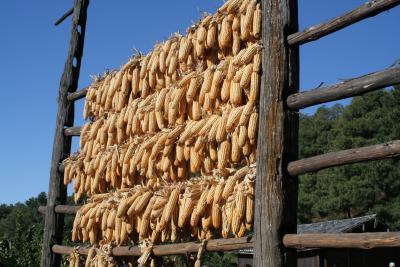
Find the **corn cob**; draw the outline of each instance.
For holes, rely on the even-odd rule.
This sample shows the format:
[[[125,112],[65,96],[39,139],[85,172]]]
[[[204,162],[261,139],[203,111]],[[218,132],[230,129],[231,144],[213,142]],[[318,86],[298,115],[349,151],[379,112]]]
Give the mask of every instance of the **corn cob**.
[[[257,4],[256,8],[254,12],[253,19],[253,24],[252,28],[253,32],[252,33],[255,38],[260,38],[261,30],[261,9],[260,4]]]
[[[235,31],[233,32],[232,43],[232,51],[233,55],[237,55],[240,52],[241,48],[241,40],[239,31]]]
[[[139,200],[136,205],[135,208],[135,213],[138,213],[142,211],[146,206],[146,205],[149,201],[153,194],[149,191],[147,191],[139,198],[138,198]]]
[[[230,16],[226,16],[222,21],[221,30],[218,37],[218,41],[220,49],[226,49],[232,46],[232,19]],[[233,0],[236,1],[238,0]]]
[[[190,170],[192,173],[196,173],[196,172],[200,171],[201,166],[202,162],[202,158],[200,154],[198,153],[201,151],[197,152],[196,153],[195,147],[191,147],[190,150]]]
[[[186,37],[182,37],[180,41],[178,56],[179,62],[183,62],[186,61],[188,56],[189,56],[192,45],[192,42]]]
[[[218,167],[219,169],[223,169],[227,167],[228,161],[228,160],[230,157],[230,151],[231,147],[230,142],[229,142],[225,140],[225,141],[222,142],[218,150]]]
[[[203,26],[205,25],[200,25],[198,29],[197,30],[197,36],[196,49],[196,53],[197,57],[201,59],[204,58],[205,54],[205,48],[207,36],[207,29]]]
[[[235,203],[237,216],[242,220],[245,218],[246,212],[246,198],[244,189],[243,184],[240,184],[237,190],[235,198]]]
[[[248,127],[248,136],[250,140],[251,143],[254,143],[256,139],[257,134],[258,122],[258,113],[252,113],[252,114],[250,117]]]
[[[257,100],[258,96],[259,89],[260,83],[260,76],[257,72],[253,72],[251,76],[251,81],[249,97],[249,102],[255,103],[254,102]]]
[[[214,228],[215,229],[219,229],[221,226],[221,209],[219,205],[219,204],[214,202],[212,205],[212,216],[211,214],[212,220],[212,224]]]
[[[251,75],[253,71],[253,64],[249,64],[244,68],[243,73],[240,82],[240,88],[244,89],[248,87],[250,83],[251,79]]]
[[[237,107],[231,110],[229,116],[227,120],[226,127],[226,131],[228,132],[232,132],[237,125],[239,121],[240,117],[244,107],[242,106],[238,107]]]
[[[221,100],[224,102],[228,101],[230,97],[230,84],[231,84],[229,80],[226,78],[223,82],[221,90]]]
[[[218,158],[217,150],[216,145],[214,142],[211,142],[208,147],[209,153],[211,160],[216,161]]]
[[[243,148],[246,143],[247,139],[247,130],[246,126],[240,126],[238,140],[238,144],[240,148]]]
[[[189,217],[193,210],[194,204],[193,206],[193,201],[191,197],[192,196],[187,196],[187,197],[182,208],[179,211],[178,227],[183,228],[187,221]]]
[[[240,65],[246,65],[252,61],[255,54],[259,52],[261,48],[261,47],[258,43],[254,43],[245,50],[244,51],[243,53],[238,59]]]
[[[192,119],[196,121],[200,120],[202,116],[202,111],[200,103],[197,101],[193,101],[192,104]]]
[[[246,10],[246,12],[241,21],[241,36],[242,40],[247,40],[250,38],[250,34],[252,30],[253,15],[256,8],[256,0],[250,0],[248,4]]]
[[[206,45],[207,48],[212,48],[216,47],[217,43],[217,39],[218,31],[217,23],[214,21],[213,20],[210,24],[207,32]]]
[[[203,83],[200,90],[199,95],[199,103],[202,104],[204,103],[206,93],[207,93],[210,91],[212,83],[213,77],[213,69],[211,68],[209,68],[204,72],[203,77]]]
[[[202,193],[194,210],[191,218],[190,225],[193,227],[198,224],[198,222],[201,217],[204,213],[206,209],[207,205],[206,201],[208,193],[208,191],[206,188]]]
[[[239,14],[245,14],[247,9],[247,7],[249,3],[251,0],[243,0],[239,8]]]
[[[164,229],[167,225],[167,224],[170,220],[174,210],[175,210],[179,198],[180,190],[180,186],[177,186],[172,192],[166,205],[161,218],[160,224],[162,225],[160,229]]]
[[[193,77],[190,81],[190,82],[186,95],[186,101],[189,103],[193,102],[194,97],[197,95],[197,91],[198,91],[202,83],[202,77]]]
[[[230,98],[230,104],[231,102],[234,106],[238,106],[241,105],[242,99],[242,87],[241,87],[239,82],[236,82],[232,81],[230,86],[230,90],[229,94]]]
[[[245,218],[246,224],[251,224],[253,223],[254,209],[254,187],[252,186],[250,186],[248,191],[246,195],[246,214]]]
[[[241,157],[241,151],[239,143],[239,133],[238,128],[232,135],[232,142],[231,155],[231,159],[230,157],[231,162],[237,163],[240,161]]]

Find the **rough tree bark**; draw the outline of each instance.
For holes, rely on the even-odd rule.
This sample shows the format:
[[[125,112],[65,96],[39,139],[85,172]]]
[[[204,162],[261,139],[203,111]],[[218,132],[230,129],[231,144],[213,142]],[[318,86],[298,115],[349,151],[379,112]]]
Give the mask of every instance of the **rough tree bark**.
[[[297,196],[298,186],[297,177],[290,177],[287,172],[287,166],[289,162],[297,159],[298,147],[297,143],[298,137],[298,112],[288,110],[285,104],[287,96],[298,91],[298,67],[299,63],[298,52],[298,47],[289,47],[287,40],[288,35],[298,31],[297,6],[297,0],[261,0],[263,13],[262,18],[262,27],[263,55],[262,64],[263,68],[259,104],[259,122],[257,156],[257,171],[255,199],[255,221],[254,266],[265,267],[296,266],[296,250],[284,248],[282,241],[284,234],[291,233],[296,233],[297,223]]]

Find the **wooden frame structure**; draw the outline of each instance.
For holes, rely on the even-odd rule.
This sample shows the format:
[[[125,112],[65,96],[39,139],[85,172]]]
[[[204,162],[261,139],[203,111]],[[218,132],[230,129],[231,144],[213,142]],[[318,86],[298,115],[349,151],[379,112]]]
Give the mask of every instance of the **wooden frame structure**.
[[[297,159],[298,143],[298,110],[305,107],[354,96],[400,83],[400,66],[396,65],[390,68],[356,78],[337,84],[299,93],[299,45],[315,40],[362,20],[376,15],[400,4],[400,0],[375,0],[368,2],[349,12],[324,23],[313,26],[303,31],[298,32],[297,0],[260,0],[263,12],[262,23],[263,32],[262,39],[264,47],[262,65],[263,69],[260,94],[259,109],[260,118],[258,134],[256,191],[255,200],[255,226],[254,237],[209,240],[205,249],[212,251],[226,251],[252,247],[255,249],[254,266],[296,266],[296,248],[355,248],[366,249],[380,247],[400,247],[400,233],[324,234],[296,234],[296,224],[298,180],[297,175],[316,171],[326,168],[364,161],[383,159],[400,155],[400,140],[377,145],[334,152],[300,160]],[[64,214],[75,214],[79,206],[65,206],[66,188],[62,183],[61,175],[63,171],[62,161],[70,152],[72,136],[79,136],[81,127],[73,127],[73,103],[86,95],[87,89],[76,91],[84,38],[88,0],[75,0],[70,48],[60,86],[58,109],[47,206],[39,208],[45,215],[45,227],[41,266],[60,266],[60,254],[70,254],[72,247],[61,246]],[[183,254],[197,252],[199,245],[198,241],[154,246],[154,255]],[[116,256],[137,256],[141,253],[139,247],[115,247],[112,254]],[[89,251],[80,247],[79,252],[84,255]],[[74,57],[77,63],[73,67]],[[78,33],[78,24],[81,29]]]
[[[66,18],[69,13],[73,15],[72,22],[70,44],[67,59],[64,68],[60,83],[58,101],[58,108],[52,155],[49,186],[47,203],[45,215],[45,226],[44,230],[41,262],[41,266],[60,266],[61,258],[59,254],[53,253],[52,248],[53,244],[59,244],[63,241],[64,214],[56,212],[56,205],[65,204],[67,196],[67,189],[62,180],[63,175],[59,168],[60,163],[71,153],[71,141],[72,137],[64,134],[65,128],[73,126],[74,120],[74,102],[68,101],[68,95],[77,91],[77,89],[84,44],[87,12],[89,0],[75,0],[73,12],[68,11],[56,24]]]

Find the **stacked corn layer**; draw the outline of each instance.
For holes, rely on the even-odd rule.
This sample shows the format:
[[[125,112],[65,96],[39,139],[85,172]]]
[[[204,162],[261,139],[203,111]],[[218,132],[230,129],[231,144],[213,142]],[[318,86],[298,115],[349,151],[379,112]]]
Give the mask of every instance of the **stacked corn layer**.
[[[171,241],[175,242],[187,240],[190,236],[200,239],[209,239],[214,236],[227,237],[231,234],[241,238],[252,226],[253,220],[255,167],[246,167],[236,170],[231,170],[231,175],[226,179],[217,175],[200,177],[159,188],[155,191],[143,186],[138,185],[133,188],[120,190],[116,192],[96,195],[85,205],[78,212],[74,222],[72,237],[73,241],[81,240],[95,245],[101,238],[111,241],[120,246],[132,241],[149,239],[154,244],[161,242]]]
[[[148,240],[153,242],[187,240],[194,237],[204,239],[216,236],[242,236],[252,227],[254,182],[253,184],[258,118],[256,103],[260,84],[261,46],[259,42],[261,14],[260,6],[256,0],[231,0],[224,3],[215,15],[205,15],[201,21],[189,28],[186,35],[175,34],[165,42],[157,44],[147,56],[137,54],[117,71],[108,72],[95,80],[88,90],[84,110],[84,117],[91,121],[82,127],[79,152],[64,161],[64,184],[74,181],[74,195],[76,200],[88,195],[91,200],[78,212],[74,223],[73,240],[88,241],[94,244],[104,239],[122,245],[129,241]]]

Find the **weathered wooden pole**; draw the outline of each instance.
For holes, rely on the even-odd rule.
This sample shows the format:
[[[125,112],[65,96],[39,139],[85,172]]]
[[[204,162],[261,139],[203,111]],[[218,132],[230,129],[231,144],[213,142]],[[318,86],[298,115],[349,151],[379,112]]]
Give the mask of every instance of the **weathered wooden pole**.
[[[289,162],[297,159],[298,149],[298,116],[297,112],[289,110],[285,103],[288,95],[297,92],[299,87],[298,75],[299,69],[299,62],[298,47],[290,47],[287,42],[287,36],[298,31],[297,0],[261,0],[262,10],[262,34],[263,48],[262,65],[263,69],[259,103],[259,117],[256,190],[255,195],[255,227],[254,231],[255,243],[254,266],[261,267],[297,266],[296,250],[284,248],[282,240],[285,233],[296,233],[297,221],[297,200],[298,182],[297,177],[291,177],[286,170]]]
[[[59,163],[69,155],[71,147],[71,136],[64,136],[64,128],[73,126],[74,116],[74,104],[67,99],[68,93],[75,92],[77,88],[84,43],[86,21],[87,11],[89,0],[75,0],[72,23],[70,44],[67,59],[61,79],[60,83],[58,101],[58,109],[54,139],[50,174],[50,178],[44,228],[42,253],[41,262],[41,267],[49,267],[60,266],[61,260],[61,255],[52,253],[52,245],[62,243],[64,222],[64,214],[57,214],[54,209],[57,204],[66,204],[67,191],[62,180],[62,174],[59,170]]]

